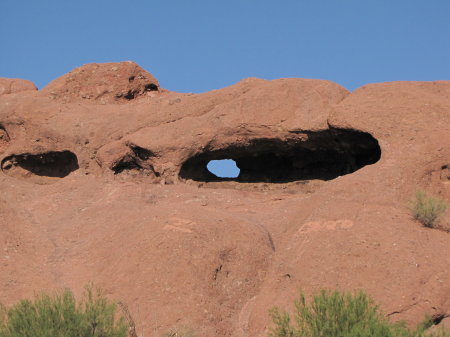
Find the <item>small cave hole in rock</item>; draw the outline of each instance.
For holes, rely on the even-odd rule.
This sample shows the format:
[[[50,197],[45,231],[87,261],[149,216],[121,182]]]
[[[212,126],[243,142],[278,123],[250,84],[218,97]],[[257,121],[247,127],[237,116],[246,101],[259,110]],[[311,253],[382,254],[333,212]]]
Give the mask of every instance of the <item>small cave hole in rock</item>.
[[[145,91],[158,91],[158,86],[152,83],[148,84],[146,84],[144,90]]]
[[[33,174],[39,176],[63,178],[79,168],[78,161],[76,155],[69,151],[62,151],[60,152],[49,152],[38,154],[26,154],[14,155],[4,158],[1,164],[2,171],[7,174],[13,171],[17,168],[20,168]]]
[[[129,90],[125,96],[124,97],[125,99],[130,100],[134,99],[136,95],[139,92],[135,90],[131,91],[133,90]]]
[[[229,178],[233,179],[238,177],[240,172],[240,169],[236,166],[236,162],[234,160],[230,159],[224,159],[220,160],[211,160],[207,165],[207,167],[208,171],[214,175],[219,178]]]
[[[233,181],[244,183],[286,183],[305,180],[330,180],[356,171],[367,165],[375,164],[381,158],[381,150],[377,140],[367,133],[353,130],[331,128],[323,131],[304,131],[292,133],[287,139],[265,138],[247,140],[243,143],[233,144],[221,149],[207,150],[192,157],[184,162],[179,173],[180,179],[206,182]],[[222,161],[226,159],[234,161],[239,172],[233,176],[221,176],[211,171],[209,163],[216,161]]]

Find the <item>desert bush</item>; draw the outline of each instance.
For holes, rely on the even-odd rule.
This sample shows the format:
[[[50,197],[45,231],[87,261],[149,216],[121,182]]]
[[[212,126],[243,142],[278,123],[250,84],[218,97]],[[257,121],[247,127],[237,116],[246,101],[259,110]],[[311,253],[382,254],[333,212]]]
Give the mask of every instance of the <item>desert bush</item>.
[[[437,197],[427,196],[422,190],[417,190],[415,198],[412,203],[411,210],[414,218],[421,222],[424,226],[432,228],[436,226],[437,219],[447,210],[448,204],[443,200]]]
[[[23,300],[9,309],[3,308],[0,320],[0,337],[127,337],[127,327],[122,317],[117,317],[115,304],[107,301],[102,295],[101,290],[95,289],[90,285],[86,287],[84,297],[81,302],[77,304],[73,293],[68,290],[54,295],[42,294],[38,295],[32,300]]]
[[[425,333],[427,325],[423,324],[414,331],[410,331],[403,323],[391,323],[379,312],[378,307],[364,292],[355,293],[357,294],[326,291],[322,290],[319,294],[315,295],[311,303],[307,305],[304,294],[300,292],[300,297],[294,302],[295,306],[293,324],[291,317],[288,313],[277,308],[270,309],[270,313],[274,326],[270,330],[269,336],[274,337],[425,337],[450,337],[450,333],[443,330],[433,335]]]

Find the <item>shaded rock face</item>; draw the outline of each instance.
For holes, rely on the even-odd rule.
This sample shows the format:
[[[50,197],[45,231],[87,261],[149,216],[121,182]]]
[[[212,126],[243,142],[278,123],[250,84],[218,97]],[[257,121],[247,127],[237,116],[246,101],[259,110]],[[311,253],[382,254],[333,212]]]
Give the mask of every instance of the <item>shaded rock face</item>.
[[[111,168],[114,174],[119,174],[125,171],[131,170],[135,170],[139,171],[144,170],[150,170],[157,176],[159,176],[159,173],[155,172],[152,166],[145,163],[150,159],[148,158],[154,157],[154,154],[150,151],[140,147],[133,145],[130,146],[131,154],[126,155],[113,165]]]
[[[162,333],[175,325],[189,327],[200,336],[266,336],[271,324],[267,310],[275,305],[288,308],[300,288],[309,296],[321,288],[363,289],[372,296],[389,318],[414,324],[423,320],[424,313],[436,318],[437,327],[450,315],[450,233],[450,213],[444,213],[437,229],[424,228],[411,217],[409,206],[417,188],[450,201],[450,81],[369,84],[351,93],[332,81],[297,79],[262,80],[249,78],[229,87],[201,94],[182,94],[161,89],[155,77],[132,62],[85,65],[56,80],[37,93],[31,84],[26,91],[12,90],[15,80],[2,79],[0,98],[0,226],[0,241],[3,245],[0,302],[8,305],[39,291],[70,287],[78,294],[90,280],[103,288],[109,297],[126,302],[137,324],[138,334]],[[241,172],[233,179],[218,178],[207,170],[209,160],[234,159]]]

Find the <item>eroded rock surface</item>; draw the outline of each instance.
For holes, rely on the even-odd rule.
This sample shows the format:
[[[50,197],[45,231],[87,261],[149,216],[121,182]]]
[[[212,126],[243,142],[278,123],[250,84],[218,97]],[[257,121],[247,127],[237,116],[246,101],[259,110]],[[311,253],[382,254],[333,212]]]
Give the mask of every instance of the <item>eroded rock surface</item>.
[[[37,87],[31,81],[20,79],[0,78],[0,95],[10,94],[15,93],[26,91],[36,91]]]
[[[52,290],[68,287],[79,293],[90,280],[101,286],[109,297],[125,301],[135,318],[139,334],[161,333],[175,325],[189,327],[201,336],[266,336],[270,323],[268,309],[275,305],[289,307],[300,288],[308,295],[322,288],[365,289],[379,304],[389,318],[415,324],[427,314],[437,317],[450,316],[450,232],[423,227],[411,218],[409,205],[418,187],[450,201],[450,82],[393,82],[367,85],[351,93],[335,83],[321,80],[289,79],[273,80],[247,79],[229,87],[201,94],[182,94],[162,89],[155,78],[133,62],[84,65],[63,76],[36,93],[4,91],[0,98],[0,204],[3,247],[0,301],[7,305],[41,290]],[[207,170],[209,160],[234,159],[241,171],[237,178],[219,178]],[[440,222],[441,229],[450,228],[450,215],[447,210]]]
[[[132,61],[119,63],[88,64],[74,70],[66,75],[59,78],[49,84],[42,90],[42,94],[46,94],[55,99],[66,102],[87,101],[91,101],[104,104],[108,103],[124,101],[129,101],[151,92],[157,92],[159,89],[158,81],[150,74],[133,62]]]

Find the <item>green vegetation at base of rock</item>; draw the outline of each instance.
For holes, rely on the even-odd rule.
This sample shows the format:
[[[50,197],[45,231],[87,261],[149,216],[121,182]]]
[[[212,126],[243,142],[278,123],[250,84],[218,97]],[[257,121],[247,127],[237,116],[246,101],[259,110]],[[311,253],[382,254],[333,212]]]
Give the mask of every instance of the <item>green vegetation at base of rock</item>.
[[[269,311],[274,325],[270,330],[269,337],[373,337],[450,337],[450,332],[442,331],[431,333],[424,333],[430,324],[421,323],[413,332],[401,323],[392,323],[380,313],[377,305],[364,292],[352,293],[345,293],[337,291],[322,291],[315,295],[310,303],[306,302],[304,294],[300,293],[299,297],[294,303],[295,308],[292,319],[290,314],[275,307]]]
[[[100,290],[87,286],[82,300],[78,304],[72,292],[68,290],[54,295],[42,294],[38,295],[32,300],[22,300],[10,308],[2,308],[0,323],[0,337],[126,337],[128,328],[124,319],[116,314],[116,305],[104,298]]]

